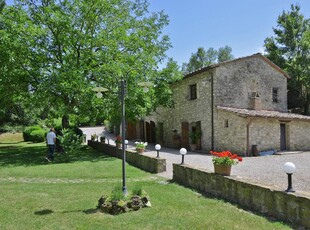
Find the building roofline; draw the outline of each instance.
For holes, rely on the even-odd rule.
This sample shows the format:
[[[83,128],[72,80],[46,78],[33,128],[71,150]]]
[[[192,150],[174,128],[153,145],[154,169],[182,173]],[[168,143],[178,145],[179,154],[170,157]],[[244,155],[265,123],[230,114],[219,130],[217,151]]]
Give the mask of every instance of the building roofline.
[[[202,68],[187,74],[185,74],[183,79],[185,79],[198,74],[209,70],[218,67],[238,61],[248,59],[254,57],[259,57],[273,68],[285,76],[286,78],[290,79],[290,76],[283,70],[278,66],[275,64],[270,60],[260,53],[257,53],[252,55],[238,58],[231,60],[225,61],[220,63],[214,64],[208,65],[210,66],[202,67]]]
[[[240,116],[245,117],[252,117],[271,118],[275,118],[281,120],[281,119],[286,120],[302,120],[310,122],[310,116],[301,115],[299,114],[282,112],[278,111],[268,110],[254,110],[246,109],[236,108],[221,106],[217,106],[218,111],[219,110],[222,110],[228,112],[234,113]]]

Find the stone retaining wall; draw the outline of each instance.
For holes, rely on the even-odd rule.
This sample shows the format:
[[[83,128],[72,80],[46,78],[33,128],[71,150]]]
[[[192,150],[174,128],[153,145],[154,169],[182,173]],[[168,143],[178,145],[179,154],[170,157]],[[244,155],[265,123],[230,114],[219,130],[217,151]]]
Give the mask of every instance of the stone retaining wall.
[[[136,151],[130,150],[126,150],[126,162],[136,167],[148,172],[152,173],[156,173],[165,172],[166,170],[166,159],[146,156],[142,154],[138,154]],[[98,142],[89,140],[87,145],[95,149],[111,156],[113,156],[122,159],[122,150],[117,148],[114,146],[103,143]]]
[[[182,185],[222,198],[231,202],[236,203],[248,209],[259,212],[268,216],[272,216],[280,220],[302,226],[310,229],[310,197],[295,193],[287,193],[283,191],[279,191],[260,185],[250,183],[236,178],[217,175],[200,169],[196,169],[186,165],[173,164],[173,180]]]

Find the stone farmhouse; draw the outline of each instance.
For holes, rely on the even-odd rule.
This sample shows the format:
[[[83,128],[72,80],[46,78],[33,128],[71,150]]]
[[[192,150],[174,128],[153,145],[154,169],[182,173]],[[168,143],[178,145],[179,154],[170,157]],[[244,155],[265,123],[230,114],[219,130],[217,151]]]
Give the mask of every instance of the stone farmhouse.
[[[256,54],[249,56],[211,65],[185,75],[183,79],[171,85],[173,93],[174,108],[159,108],[144,120],[144,128],[148,142],[156,142],[168,147],[186,147],[189,151],[190,133],[196,131],[202,132],[202,136],[198,139],[197,148],[204,152],[211,150],[229,150],[238,154],[249,155],[254,148],[263,151],[273,150],[282,151],[310,150],[310,116],[289,113],[287,109],[287,82],[290,78],[283,70],[261,54]]]

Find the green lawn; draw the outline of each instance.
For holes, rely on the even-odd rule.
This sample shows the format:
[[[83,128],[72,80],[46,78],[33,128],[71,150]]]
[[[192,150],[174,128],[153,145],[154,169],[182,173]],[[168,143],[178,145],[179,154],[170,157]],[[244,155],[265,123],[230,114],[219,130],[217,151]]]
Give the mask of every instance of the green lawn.
[[[100,154],[86,147],[79,152],[67,157],[56,155],[54,163],[47,163],[44,159],[46,151],[44,144],[35,144],[20,142],[4,141],[0,138],[0,229],[144,229],[286,229],[292,228],[280,222],[273,222],[265,218],[243,210],[235,206],[220,200],[207,198],[189,189],[167,181],[162,178],[127,165],[127,184],[128,190],[139,185],[149,194],[153,208],[145,208],[139,211],[114,216],[96,211],[95,207],[100,196],[109,194],[114,186],[121,184],[121,160]]]

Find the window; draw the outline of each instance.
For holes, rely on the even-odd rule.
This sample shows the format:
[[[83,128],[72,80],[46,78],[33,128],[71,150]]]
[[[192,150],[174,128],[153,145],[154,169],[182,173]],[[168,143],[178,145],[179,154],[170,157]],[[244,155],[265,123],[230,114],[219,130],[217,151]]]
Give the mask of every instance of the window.
[[[229,127],[229,123],[228,119],[225,119],[225,122],[224,127],[227,128]]]
[[[197,85],[195,84],[191,85],[190,86],[190,100],[198,99],[197,98]]]
[[[273,102],[278,103],[279,102],[278,95],[278,88],[273,88],[272,91],[272,98]]]

